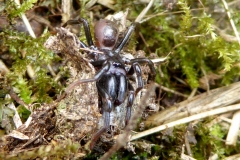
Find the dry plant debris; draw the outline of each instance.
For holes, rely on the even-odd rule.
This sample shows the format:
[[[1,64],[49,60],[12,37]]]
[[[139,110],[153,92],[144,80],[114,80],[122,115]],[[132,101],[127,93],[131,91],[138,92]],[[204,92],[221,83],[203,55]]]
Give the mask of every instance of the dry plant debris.
[[[21,3],[17,0],[7,4],[1,0],[0,32],[0,120],[1,124],[0,159],[40,159],[79,159],[91,157],[98,158],[107,152],[102,158],[110,158],[115,152],[114,158],[124,158],[127,152],[127,157],[138,159],[144,158],[153,159],[239,159],[239,153],[239,83],[239,8],[239,1],[200,1],[188,2],[183,0],[145,1],[134,1],[128,2],[91,0],[86,2],[75,0],[63,0],[62,4],[48,0],[42,1],[31,0]],[[79,38],[84,41],[78,27],[75,33],[59,26],[69,19],[80,17],[88,18],[92,25],[99,19],[106,17],[119,24],[123,33],[132,21],[141,23],[141,27],[137,28],[136,34],[123,54],[132,57],[142,57],[149,56],[155,62],[158,74],[154,88],[147,86],[138,94],[134,103],[134,115],[130,125],[125,128],[123,121],[126,112],[124,105],[116,108],[111,114],[111,129],[102,136],[98,143],[96,150],[89,155],[88,144],[92,135],[104,124],[98,106],[98,96],[95,83],[88,83],[77,86],[62,99],[61,87],[67,86],[79,79],[92,78],[95,74],[94,68],[88,61],[84,52],[79,46]],[[51,50],[63,60],[56,63],[49,62],[52,52],[46,52],[42,47],[45,41],[45,47]],[[9,28],[29,33],[33,39],[14,31]],[[144,79],[147,79],[148,67],[143,66]],[[46,35],[47,27],[54,35]],[[116,152],[121,146],[125,146],[121,151]],[[7,9],[2,13],[2,7]],[[142,53],[139,49],[147,51]],[[167,60],[165,64],[160,63]],[[149,14],[146,14],[150,7]],[[41,86],[45,86],[38,90]]]

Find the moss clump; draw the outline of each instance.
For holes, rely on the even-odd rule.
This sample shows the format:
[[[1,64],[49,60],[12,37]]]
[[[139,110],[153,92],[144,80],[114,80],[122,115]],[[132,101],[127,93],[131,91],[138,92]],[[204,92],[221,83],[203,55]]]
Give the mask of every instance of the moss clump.
[[[46,50],[43,45],[46,40],[47,35],[35,39],[23,33],[16,32],[11,30],[6,30],[0,34],[3,41],[2,45],[9,48],[9,53],[13,62],[11,67],[11,71],[7,75],[8,80],[11,85],[13,89],[26,104],[30,104],[34,102],[51,102],[52,99],[49,93],[52,89],[57,91],[59,88],[59,86],[49,74],[47,66],[52,63],[53,60],[56,60],[56,56],[51,52]],[[32,77],[29,77],[29,74],[32,75]]]

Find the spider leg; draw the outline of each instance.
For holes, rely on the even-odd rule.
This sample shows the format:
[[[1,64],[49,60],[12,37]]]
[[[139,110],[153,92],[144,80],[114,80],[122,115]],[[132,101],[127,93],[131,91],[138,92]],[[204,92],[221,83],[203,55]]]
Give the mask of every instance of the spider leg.
[[[135,96],[134,95],[134,90],[133,86],[129,83],[128,82],[128,86],[129,90],[128,93],[127,108],[125,122],[126,126],[127,125],[131,117],[131,111]]]
[[[83,24],[84,30],[88,45],[91,46],[93,46],[93,42],[91,34],[89,25],[86,19],[82,18],[77,19],[79,20],[68,20],[65,24],[64,23],[62,27],[66,27],[68,25],[79,24]]]
[[[103,133],[105,133],[110,125],[110,112],[107,112],[103,111],[104,122],[104,126],[94,134],[92,138],[90,143],[90,147],[89,147],[91,151],[93,149],[97,141]]]
[[[128,72],[128,75],[133,75],[135,71],[136,75],[137,81],[137,87],[135,93],[136,96],[138,92],[143,88],[143,84],[142,73],[140,66],[138,63],[139,62],[133,62],[131,67]]]
[[[97,53],[93,51],[98,51],[97,47],[95,46],[94,46],[91,34],[89,25],[86,19],[82,18],[77,19],[79,20],[70,20],[65,23],[62,27],[66,27],[67,25],[82,24],[83,24],[85,34],[85,38],[86,36],[88,46],[83,42],[79,40],[80,42],[81,47],[87,49],[94,50],[92,51],[88,51],[86,50],[87,53],[90,58],[95,60],[96,58],[97,56],[98,58],[98,53]]]
[[[136,25],[136,23],[132,23],[124,37],[120,43],[116,48],[114,51],[116,54],[119,54],[120,52],[126,44],[130,38],[130,37],[132,33],[135,29]]]
[[[114,92],[115,91],[110,91],[108,90],[112,88],[114,90],[113,86],[109,88],[108,87],[106,91],[106,89],[102,83],[97,83],[98,93],[99,94],[101,98],[103,103],[102,106],[103,115],[104,121],[104,126],[93,135],[90,145],[90,149],[92,150],[95,144],[102,134],[106,132],[110,125],[110,113],[112,110],[114,106],[113,102],[114,100],[114,93],[111,94],[113,95],[108,95],[112,92]],[[107,77],[108,81],[107,83],[110,83],[115,80],[113,76]],[[111,85],[115,85],[115,82],[114,84]]]
[[[110,63],[106,61],[103,65],[104,65],[100,71],[99,69],[99,72],[93,77],[95,78],[88,79],[84,79],[78,80],[72,83],[65,89],[65,93],[64,93],[58,98],[57,98],[56,102],[58,102],[66,96],[74,87],[79,85],[83,83],[85,83],[97,81],[102,77],[104,73],[105,73],[109,70],[110,64]]]
[[[147,58],[137,58],[135,59],[131,59],[130,61],[132,64],[136,62],[141,63],[139,64],[148,63],[150,70],[149,79],[148,77],[148,82],[151,81],[155,81],[156,74],[156,70],[155,70],[153,62],[149,59]]]
[[[116,105],[119,105],[123,103],[126,97],[127,87],[128,87],[127,84],[128,86],[127,80],[125,75],[121,74],[120,75],[116,75],[116,79],[117,78],[119,82],[118,87],[118,92],[116,102],[115,100]]]
[[[65,92],[68,93],[76,86],[81,84],[82,83],[93,82],[99,80],[102,76],[102,75],[108,71],[110,67],[110,63],[108,62],[106,62],[102,68],[94,77],[95,78],[87,79],[83,79],[76,81],[71,84],[66,88]]]

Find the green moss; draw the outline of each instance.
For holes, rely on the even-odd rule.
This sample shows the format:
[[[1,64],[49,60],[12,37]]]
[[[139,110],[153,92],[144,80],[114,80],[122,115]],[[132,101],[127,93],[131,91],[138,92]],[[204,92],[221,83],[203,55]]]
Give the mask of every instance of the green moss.
[[[202,10],[197,6],[195,1],[191,1],[179,0],[175,7],[172,11],[166,11],[161,1],[155,1],[153,8],[147,14],[156,16],[143,23],[137,29],[136,36],[131,38],[128,49],[132,51],[141,49],[148,53],[148,49],[159,57],[163,57],[167,55],[171,52],[167,63],[161,65],[157,75],[156,81],[161,84],[169,88],[174,88],[178,85],[172,80],[173,75],[183,80],[193,89],[199,87],[199,78],[203,76],[202,70],[218,74],[222,76],[221,83],[216,84],[219,86],[230,84],[239,79],[240,70],[239,66],[240,52],[238,42],[227,42],[224,38],[219,35],[214,26],[217,26],[218,20],[210,13],[206,10]],[[9,86],[14,90],[25,103],[30,104],[37,102],[51,102],[52,98],[50,94],[57,95],[62,88],[54,81],[46,66],[50,65],[60,59],[51,52],[46,50],[43,45],[49,35],[44,35],[36,39],[34,39],[27,35],[10,30],[5,30],[1,35],[1,48],[8,48],[12,63],[10,70],[6,78]],[[190,144],[195,159],[207,159],[212,153],[216,153],[221,158],[236,153],[239,149],[239,144],[235,147],[226,147],[222,139],[228,134],[219,125],[215,125],[209,129],[205,127],[206,122],[202,122],[197,124],[195,132],[195,136],[197,140],[197,144]],[[163,135],[160,133],[149,136],[146,139],[155,144],[152,150],[152,154],[144,152],[139,157],[149,158],[154,155],[161,158],[170,159],[168,158],[177,159],[181,153],[181,148],[183,143],[186,126],[180,126],[175,128],[173,135]],[[116,0],[116,11],[125,11],[128,7],[132,13],[128,16],[132,23],[146,5],[129,1],[122,1]],[[36,0],[30,0],[25,2],[18,9],[13,1],[9,1],[6,11],[7,16],[12,19],[32,8]],[[78,145],[68,143],[64,146],[59,146],[64,148],[64,151],[56,147],[52,155],[58,156],[71,154],[76,152]],[[27,152],[23,157],[32,158],[35,154],[39,156],[45,156],[51,153],[45,153],[44,146],[36,152]],[[239,13],[232,8],[229,9],[233,19],[239,30]],[[84,6],[89,1],[81,1],[82,6],[79,13],[83,17],[89,19],[89,15]],[[219,1],[201,1],[206,8],[221,2]],[[29,112],[19,106],[18,111],[23,118],[27,117]],[[9,103],[5,101],[1,103],[0,114],[0,122],[3,112],[3,106]],[[133,156],[128,154],[127,157],[120,152],[115,154],[113,159],[119,156],[122,158]],[[34,76],[30,78],[27,72],[30,65],[33,70]],[[226,28],[230,28],[229,19],[222,19]],[[142,34],[147,44],[147,47],[139,36],[138,31]],[[97,18],[103,18],[108,12],[100,13]],[[12,116],[13,112],[10,110],[5,110],[7,115]],[[234,32],[228,30],[228,34],[234,35]],[[85,41],[84,35],[81,35],[81,40]],[[1,98],[7,93],[3,92]],[[159,14],[164,11],[165,15]],[[178,11],[178,13],[173,12]]]
[[[11,19],[16,17],[19,16],[24,13],[28,10],[32,8],[33,8],[35,2],[36,4],[37,0],[26,0],[22,2],[24,3],[20,4],[22,5],[18,7],[16,3],[12,0],[8,0],[10,1],[7,1],[7,5],[5,9],[9,13],[8,16]]]
[[[48,75],[49,71],[46,67],[47,65],[51,64],[54,59],[56,60],[55,55],[51,52],[46,50],[43,45],[46,40],[48,36],[46,35],[42,37],[35,39],[29,36],[22,33],[7,30],[0,35],[3,39],[3,45],[9,48],[9,52],[13,60],[13,64],[11,68],[11,72],[8,73],[7,78],[11,85],[14,90],[25,103],[29,104],[35,102],[50,102],[52,98],[48,95],[48,91],[50,91],[50,89],[59,88],[58,84],[54,81],[52,77]],[[32,78],[29,79],[28,74],[29,67],[31,67],[34,74]]]
[[[156,16],[143,24],[142,23],[141,32],[147,43],[150,50],[160,57],[166,56],[170,52],[172,52],[169,59],[168,68],[162,65],[162,70],[164,75],[160,82],[158,77],[157,81],[165,86],[175,87],[173,83],[169,80],[168,75],[170,74],[169,69],[181,70],[182,74],[178,76],[182,79],[185,79],[191,88],[197,88],[199,85],[199,78],[203,76],[202,69],[204,69],[207,73],[211,72],[223,75],[223,84],[229,84],[234,77],[239,74],[233,66],[235,64],[239,62],[240,56],[237,42],[227,42],[217,34],[214,28],[215,22],[214,18],[203,10],[193,12],[191,6],[185,0],[181,0],[176,7],[183,13],[177,14],[170,14]],[[156,15],[161,12],[161,8],[155,9],[158,13],[153,13]],[[147,50],[146,46],[142,45],[139,49]]]

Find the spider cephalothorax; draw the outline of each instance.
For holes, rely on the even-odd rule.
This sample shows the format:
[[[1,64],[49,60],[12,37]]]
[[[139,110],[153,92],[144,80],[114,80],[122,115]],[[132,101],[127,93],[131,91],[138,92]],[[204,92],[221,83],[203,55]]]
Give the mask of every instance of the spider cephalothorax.
[[[118,38],[118,31],[117,27],[113,22],[109,20],[101,19],[95,24],[94,31],[94,37],[96,42],[96,46],[102,49],[107,49],[112,50],[114,47]]]
[[[80,18],[77,20],[70,20],[63,25],[63,28],[70,24],[83,24],[85,35],[87,40],[87,44],[81,41],[80,42],[81,47],[86,49],[91,63],[97,71],[96,75],[91,79],[83,79],[73,83],[64,91],[69,92],[73,87],[82,83],[92,82],[96,82],[98,93],[100,103],[99,103],[104,120],[104,126],[93,135],[90,146],[92,150],[96,142],[105,131],[109,128],[110,124],[110,114],[113,109],[117,106],[121,105],[126,99],[126,114],[125,123],[127,124],[130,119],[131,115],[131,108],[133,104],[135,95],[143,88],[142,72],[139,63],[148,63],[150,68],[149,79],[150,81],[155,79],[156,72],[152,61],[146,58],[129,59],[125,57],[120,55],[120,52],[126,44],[135,28],[135,22],[127,29],[125,36],[121,39],[119,44],[117,44],[118,38],[118,29],[112,21],[106,20],[101,20],[97,22],[94,29],[95,33],[94,35],[96,43],[93,43],[88,22],[84,18]],[[132,86],[128,78],[128,77],[133,75],[135,72],[137,85],[136,89]],[[130,64],[130,68],[125,66]]]

